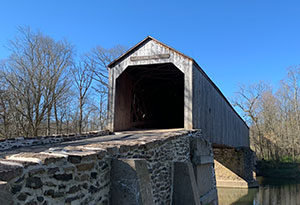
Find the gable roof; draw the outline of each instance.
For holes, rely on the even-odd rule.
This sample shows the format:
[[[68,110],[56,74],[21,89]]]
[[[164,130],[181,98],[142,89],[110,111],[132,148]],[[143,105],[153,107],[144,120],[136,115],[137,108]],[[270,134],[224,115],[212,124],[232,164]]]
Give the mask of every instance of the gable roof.
[[[152,40],[161,45],[184,57],[189,59],[190,60],[195,61],[192,58],[176,50],[165,44],[150,36],[147,36],[146,38],[141,41],[131,48],[126,52],[117,58],[108,65],[108,68],[110,68],[114,67],[117,63],[121,61],[125,58],[127,57],[135,51],[146,43]]]

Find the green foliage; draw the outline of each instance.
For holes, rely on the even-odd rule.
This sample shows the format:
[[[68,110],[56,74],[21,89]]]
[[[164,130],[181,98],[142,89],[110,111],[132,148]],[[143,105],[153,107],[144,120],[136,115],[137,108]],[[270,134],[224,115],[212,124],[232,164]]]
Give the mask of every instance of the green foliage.
[[[300,165],[300,156],[295,156],[294,159],[290,156],[283,156],[280,161],[280,162],[287,163],[299,163]]]
[[[286,157],[283,161],[265,160],[261,160],[257,162],[257,175],[259,176],[275,178],[300,178],[300,162],[297,163],[293,161],[290,157]]]

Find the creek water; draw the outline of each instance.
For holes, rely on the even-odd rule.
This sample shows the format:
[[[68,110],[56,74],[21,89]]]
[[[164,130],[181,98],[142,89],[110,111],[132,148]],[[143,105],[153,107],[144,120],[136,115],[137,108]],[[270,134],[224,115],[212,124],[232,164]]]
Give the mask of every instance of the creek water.
[[[218,197],[220,205],[232,205],[230,204],[237,205],[300,205],[300,180],[285,180],[273,178],[266,178],[258,177],[259,184],[260,184],[259,188],[244,189],[228,188],[218,188]]]

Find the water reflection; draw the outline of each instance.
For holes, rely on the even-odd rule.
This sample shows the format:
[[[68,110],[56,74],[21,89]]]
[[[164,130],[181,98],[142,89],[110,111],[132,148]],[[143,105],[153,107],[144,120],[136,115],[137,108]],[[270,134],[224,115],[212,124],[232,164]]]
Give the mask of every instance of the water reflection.
[[[284,180],[272,179],[258,178],[260,184],[260,188],[245,189],[223,188],[219,188],[218,191],[219,205],[228,205],[232,204],[237,205],[300,205],[300,181],[292,180]]]

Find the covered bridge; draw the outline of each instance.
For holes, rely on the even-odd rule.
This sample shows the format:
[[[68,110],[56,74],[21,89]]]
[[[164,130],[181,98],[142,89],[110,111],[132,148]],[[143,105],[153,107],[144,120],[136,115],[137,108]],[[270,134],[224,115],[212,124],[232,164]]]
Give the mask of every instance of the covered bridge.
[[[241,118],[218,88],[197,63],[195,60],[149,36],[112,62],[109,66],[109,130],[116,131],[126,130],[134,128],[172,128],[201,129],[208,137],[212,143],[219,146],[238,147],[249,147],[249,128]]]

